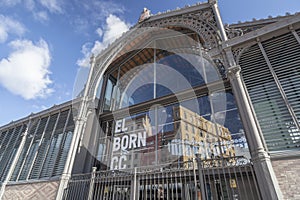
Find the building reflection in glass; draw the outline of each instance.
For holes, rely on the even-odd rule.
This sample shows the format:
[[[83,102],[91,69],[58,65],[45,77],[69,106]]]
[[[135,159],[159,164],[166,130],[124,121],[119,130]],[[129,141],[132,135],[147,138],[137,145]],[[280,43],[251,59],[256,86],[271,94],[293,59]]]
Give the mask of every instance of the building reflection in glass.
[[[195,112],[192,107],[188,108],[184,105],[190,105],[189,101],[174,104],[165,107],[161,106],[154,107],[150,111],[139,113],[123,119],[116,120],[109,123],[107,128],[109,137],[106,138],[99,147],[98,155],[98,159],[103,159],[110,169],[125,169],[144,166],[149,166],[161,164],[171,164],[192,161],[196,154],[200,154],[202,160],[218,158],[227,158],[236,156],[249,154],[247,145],[244,138],[242,126],[239,120],[236,108],[232,107],[219,112],[224,114],[222,120],[215,118],[216,123],[209,120],[212,116],[209,109],[203,109],[204,115],[199,110]],[[199,97],[196,101],[205,102],[205,97]],[[99,154],[106,155],[101,157]],[[218,120],[224,124],[218,123]]]

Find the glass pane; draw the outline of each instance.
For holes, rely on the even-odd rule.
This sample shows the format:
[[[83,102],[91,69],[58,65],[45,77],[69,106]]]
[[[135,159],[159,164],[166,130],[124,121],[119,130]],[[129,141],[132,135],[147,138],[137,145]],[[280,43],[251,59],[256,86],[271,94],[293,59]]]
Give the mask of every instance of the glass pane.
[[[104,108],[102,109],[107,110],[111,110],[111,109],[113,105],[113,99],[112,101],[113,95],[113,91],[117,81],[117,78],[111,75],[109,75],[109,77],[107,81],[106,90],[105,88],[104,104]]]
[[[201,49],[201,45],[197,40],[196,34],[176,34],[174,35],[165,37],[162,39],[157,39],[144,48],[128,52],[116,58],[111,67],[117,68],[113,73],[109,73],[104,96],[104,110],[114,110],[145,102],[157,98],[176,93],[215,81],[222,79],[215,65],[207,60]],[[192,50],[190,46],[194,47]]]
[[[130,77],[130,79],[128,78],[121,79],[122,82],[119,85],[119,87],[121,95],[121,108],[127,107],[133,105],[144,102],[150,100],[154,99],[154,82],[153,84],[154,76],[154,65],[152,64],[148,64],[146,65],[140,66],[135,68],[127,73],[128,74],[125,75]]]
[[[204,96],[191,100],[166,106],[152,106],[149,111],[136,114],[123,118],[116,119],[107,133],[107,128],[103,127],[106,134],[112,135],[111,140],[106,140],[106,142],[111,143],[111,148],[106,153],[110,159],[107,163],[111,169],[125,169],[140,166],[179,164],[190,161],[195,158],[195,154],[200,154],[202,159],[210,159],[224,157],[243,156],[250,157],[242,125],[240,119],[231,91],[226,92],[217,92],[210,96]],[[103,140],[101,140],[97,158],[105,156],[99,154],[104,153],[106,147]],[[222,108],[218,105],[224,100]],[[211,112],[214,108],[218,112]]]
[[[197,64],[189,61],[194,60],[196,56],[180,54],[173,54],[169,52],[163,51],[158,52],[163,53],[164,57],[160,58],[157,62],[156,69],[156,75],[157,91],[156,96],[159,97],[185,90],[205,83],[204,78],[201,74],[203,70],[201,64],[197,63]]]

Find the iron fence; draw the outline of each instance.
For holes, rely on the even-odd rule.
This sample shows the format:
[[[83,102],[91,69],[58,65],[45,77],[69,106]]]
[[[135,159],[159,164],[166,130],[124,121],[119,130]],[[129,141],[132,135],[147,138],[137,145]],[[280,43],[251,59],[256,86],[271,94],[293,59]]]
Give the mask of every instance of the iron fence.
[[[158,165],[154,167],[143,167],[126,170],[98,171],[94,171],[90,174],[85,174],[73,176],[69,181],[68,186],[64,192],[63,199],[82,200],[86,199],[89,200],[93,199],[106,200],[148,200],[152,199],[165,200],[230,200],[244,200],[261,199],[255,176],[251,162],[247,159],[242,157],[235,157],[233,158],[214,159],[202,161],[200,159],[181,163],[174,163],[166,165]]]

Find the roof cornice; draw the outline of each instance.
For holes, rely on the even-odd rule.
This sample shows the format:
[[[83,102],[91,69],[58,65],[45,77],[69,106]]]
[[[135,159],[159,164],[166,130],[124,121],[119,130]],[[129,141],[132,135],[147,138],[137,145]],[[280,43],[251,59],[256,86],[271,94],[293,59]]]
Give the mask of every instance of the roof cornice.
[[[278,30],[288,27],[292,25],[300,22],[300,13],[298,13],[293,16],[286,18],[283,19],[277,22],[272,23],[265,26],[261,28],[247,33],[241,36],[236,37],[223,42],[222,47],[225,48],[236,46],[249,41],[251,40],[255,40],[260,37]]]

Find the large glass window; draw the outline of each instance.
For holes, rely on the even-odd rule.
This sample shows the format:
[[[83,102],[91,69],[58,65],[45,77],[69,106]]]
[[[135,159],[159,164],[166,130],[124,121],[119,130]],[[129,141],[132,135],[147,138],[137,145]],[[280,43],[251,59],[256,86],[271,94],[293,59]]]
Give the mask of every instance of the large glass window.
[[[199,42],[192,40],[190,36],[198,37],[194,34],[188,34],[162,39],[156,39],[142,49],[134,50],[122,56],[123,60],[118,59],[110,65],[111,70],[106,73],[106,82],[105,91],[103,99],[104,105],[103,107],[104,111],[109,111],[116,110],[168,95],[173,94],[199,86],[220,80],[221,76],[212,62],[208,58],[203,51]],[[188,48],[187,44],[191,43],[190,40],[194,41],[193,48]]]
[[[148,110],[120,118],[116,118],[103,123],[102,130],[105,134],[100,138],[97,156],[99,167],[103,164],[110,169],[122,169],[131,168],[135,166],[148,166],[160,164],[165,164],[185,162],[195,158],[195,154],[200,154],[202,159],[227,158],[234,156],[244,156],[249,157],[249,153],[243,129],[231,90],[226,92],[215,92],[210,95],[204,95],[195,99],[175,103],[168,105],[154,105]]]
[[[101,133],[99,138],[96,159],[96,165],[101,169],[125,169],[134,167],[186,162],[194,159],[196,154],[200,154],[202,159],[229,158],[233,156],[243,156],[250,157],[243,129],[233,96],[226,80],[223,80],[215,65],[201,47],[198,36],[188,31],[185,35],[175,35],[164,37],[160,34],[144,47],[137,50],[130,51],[114,60],[105,74],[103,84],[105,89],[102,99],[104,103],[103,110],[112,112],[100,112]]]

